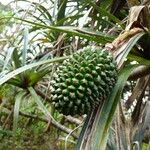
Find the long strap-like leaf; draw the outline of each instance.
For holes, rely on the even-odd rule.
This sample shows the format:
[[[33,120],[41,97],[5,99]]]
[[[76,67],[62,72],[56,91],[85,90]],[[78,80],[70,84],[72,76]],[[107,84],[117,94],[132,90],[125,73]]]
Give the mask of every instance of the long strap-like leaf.
[[[62,57],[46,60],[40,61],[35,63],[29,64],[19,68],[7,74],[1,78],[0,79],[0,85],[4,84],[6,82],[17,75],[21,73],[34,67],[35,67],[48,63],[53,63],[62,61],[70,57],[68,56],[64,56],[66,57]]]
[[[108,99],[105,101],[103,106],[98,108],[100,109],[95,113],[90,115],[92,116],[88,117],[86,122],[85,123],[83,128],[84,132],[88,132],[88,130],[86,130],[89,126],[91,124],[93,125],[90,130],[92,131],[89,133],[84,133],[84,137],[83,134],[81,139],[80,137],[80,142],[77,143],[76,149],[79,150],[105,150],[105,149],[107,142],[109,128],[111,124],[118,102],[120,99],[120,97],[121,93],[126,81],[131,73],[138,65],[132,65],[127,67],[126,67],[120,72],[118,80]],[[87,135],[89,134],[88,138],[85,141],[85,135]],[[93,119],[91,123],[91,118],[94,117],[94,121]]]
[[[21,91],[17,94],[15,103],[14,107],[13,120],[13,131],[15,132],[18,126],[19,114],[20,107],[21,101],[23,98],[26,92],[25,91]]]

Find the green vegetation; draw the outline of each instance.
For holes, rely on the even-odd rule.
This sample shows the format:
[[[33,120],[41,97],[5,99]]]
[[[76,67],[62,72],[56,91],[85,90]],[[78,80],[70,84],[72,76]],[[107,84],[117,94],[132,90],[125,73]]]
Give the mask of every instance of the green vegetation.
[[[33,2],[25,0],[11,2],[8,6],[0,5],[0,150],[10,149],[17,150],[35,149],[52,150],[119,150],[149,150],[150,146],[150,75],[150,19],[150,2],[146,1],[132,0],[108,0],[102,1],[84,0],[67,1],[69,0],[44,0]]]
[[[82,115],[90,113],[91,111],[92,110],[102,104],[103,102],[110,93],[112,89],[116,82],[117,76],[117,70],[116,65],[111,54],[104,50],[96,48],[88,47],[86,48],[85,48],[81,51],[77,53],[74,53],[72,57],[64,61],[61,66],[59,66],[54,75],[54,80],[51,81],[51,95],[54,106],[57,110],[65,115],[78,115],[76,114]]]

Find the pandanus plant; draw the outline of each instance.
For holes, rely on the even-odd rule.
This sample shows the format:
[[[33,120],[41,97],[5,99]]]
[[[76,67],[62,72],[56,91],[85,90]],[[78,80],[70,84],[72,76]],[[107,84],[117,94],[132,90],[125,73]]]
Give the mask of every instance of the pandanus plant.
[[[70,114],[75,116],[78,115],[87,114],[86,118],[76,145],[76,150],[95,150],[116,149],[120,150],[133,149],[139,149],[143,141],[147,142],[149,138],[145,133],[149,126],[149,102],[143,104],[143,97],[145,97],[145,92],[148,92],[149,88],[149,75],[150,71],[149,50],[148,52],[150,37],[149,32],[150,26],[149,19],[150,15],[148,5],[138,6],[128,1],[128,3],[131,7],[127,25],[124,31],[111,43],[106,43],[112,41],[112,37],[107,35],[103,35],[99,32],[94,32],[90,30],[73,27],[54,26],[53,24],[50,26],[46,24],[38,23],[25,19],[15,18],[15,19],[23,21],[37,27],[36,30],[40,28],[52,30],[57,36],[56,32],[64,32],[70,35],[72,34],[98,43],[100,42],[105,44],[105,47],[87,47],[74,53],[73,55],[41,61],[29,64],[24,63],[25,66],[18,66],[19,59],[18,58],[18,54],[14,52],[14,60],[16,68],[17,69],[7,74],[0,79],[0,85],[1,85],[7,82],[26,90],[36,101],[45,114],[49,116],[54,121],[51,115],[47,110],[39,99],[37,94],[34,89],[35,84],[48,72],[44,70],[27,71],[32,68],[49,63],[62,62],[57,68],[51,81],[51,99],[50,103],[61,113],[66,115]],[[87,0],[87,2],[95,9],[94,13],[102,12],[112,18],[112,21],[118,21],[118,18],[110,14],[104,9],[101,10],[94,2]],[[18,108],[21,99],[25,94],[23,90],[17,97],[15,107]],[[132,94],[125,102],[123,101],[124,97],[123,92],[126,93],[130,90]],[[121,5],[120,0],[118,7],[114,9],[112,4],[112,13],[117,16],[116,12]],[[135,100],[136,100],[133,111],[129,113],[128,112]],[[135,87],[130,89],[132,82],[137,80]],[[18,117],[19,111],[18,109],[17,110],[14,116]],[[43,6],[39,5],[39,9],[44,10]],[[66,6],[67,1],[65,1],[62,6]],[[62,25],[61,21],[57,25]],[[26,83],[24,79],[27,79],[27,85]],[[61,13],[59,13],[59,17],[61,17]],[[41,18],[39,22],[43,22]],[[23,58],[27,58],[24,54]],[[14,128],[16,128],[16,124],[15,122]],[[48,19],[51,19],[50,14]],[[131,84],[129,87],[127,83]],[[123,5],[126,3],[124,0]]]
[[[90,150],[119,149],[123,150],[130,149],[138,149],[142,148],[142,142],[144,141],[146,129],[149,129],[148,113],[149,114],[148,108],[149,106],[149,101],[143,105],[142,99],[144,96],[144,92],[149,89],[149,75],[149,56],[144,53],[148,53],[148,49],[143,48],[143,42],[147,48],[150,46],[148,42],[145,42],[150,38],[149,31],[150,27],[149,20],[150,15],[148,6],[135,6],[130,9],[129,20],[124,33],[122,33],[111,43],[106,44],[105,48],[113,53],[114,59],[116,60],[118,69],[118,79],[114,87],[99,107],[92,110],[91,114],[87,116],[86,120],[83,127],[77,144],[76,149],[85,150]],[[127,80],[136,80],[138,79],[137,83],[130,98],[126,101],[125,106],[123,106],[124,102],[122,100],[122,92]],[[131,114],[125,115],[128,111],[127,111],[131,106],[136,99],[137,102]],[[138,43],[141,47],[142,51],[137,48]],[[141,16],[147,14],[144,20]],[[139,123],[141,118],[143,120],[143,124]],[[116,116],[114,122],[113,119],[116,111]],[[133,66],[132,61],[137,61]],[[145,117],[140,114],[144,113]],[[143,87],[141,87],[142,83]],[[112,126],[112,122],[114,123]],[[138,125],[140,126],[138,129]],[[113,131],[112,129],[116,129]],[[147,37],[148,39],[144,38]],[[143,20],[143,22],[140,21]],[[147,139],[148,141],[148,135]]]
[[[52,82],[52,100],[56,109],[62,113],[68,115],[74,115],[87,113],[87,117],[79,137],[76,147],[77,150],[91,150],[118,149],[127,149],[140,148],[142,140],[137,142],[136,140],[139,136],[139,132],[143,134],[148,126],[148,114],[146,114],[146,118],[144,121],[144,127],[140,127],[139,131],[136,129],[140,119],[139,114],[148,110],[141,111],[143,93],[148,85],[149,77],[143,77],[141,78],[137,75],[140,70],[141,72],[141,65],[146,65],[144,69],[147,69],[147,65],[149,68],[149,61],[141,57],[143,53],[145,58],[147,49],[143,49],[143,51],[137,50],[131,51],[133,49],[137,48],[137,42],[142,43],[146,40],[145,37],[146,35],[149,40],[149,35],[148,31],[149,27],[149,21],[148,17],[150,16],[148,6],[137,6],[131,8],[129,16],[129,21],[124,33],[120,34],[113,42],[106,45],[105,50],[96,49],[96,47],[92,52],[92,48],[86,49],[79,53],[75,54],[61,65],[56,72],[54,76],[54,80]],[[127,80],[133,76],[141,81],[145,81],[144,88],[138,97],[133,97],[137,98],[137,103],[132,114],[131,119],[130,126],[133,131],[131,134],[131,130],[127,128],[129,120],[124,115],[124,111],[120,108],[122,108],[120,100],[122,92]],[[116,111],[117,113],[116,122],[118,129],[111,136],[115,138],[116,136],[116,147],[115,142],[111,145],[107,140],[111,131],[110,127],[113,120],[113,117]],[[141,24],[142,17],[138,18],[137,14],[142,14],[140,13],[144,13],[148,15],[146,19]],[[112,53],[117,63],[118,71],[119,73],[117,74],[116,68],[111,55],[108,53]],[[135,65],[130,64],[133,60],[137,61]],[[123,120],[124,118],[124,123],[118,122],[119,118]],[[135,99],[131,98],[126,102],[128,106],[128,102]],[[120,103],[120,106],[117,111],[117,107],[118,103]],[[132,59],[127,57],[131,55],[132,52]],[[150,46],[147,42],[145,46]],[[136,55],[137,51],[140,53],[140,54]],[[148,102],[145,108],[148,108]],[[143,44],[139,46],[143,48]],[[136,69],[136,73],[132,71]],[[117,83],[116,80],[117,75],[118,77]],[[147,71],[146,75],[150,73]],[[136,16],[137,20],[134,19]],[[139,84],[136,86],[140,86]],[[144,138],[144,136],[140,138]]]

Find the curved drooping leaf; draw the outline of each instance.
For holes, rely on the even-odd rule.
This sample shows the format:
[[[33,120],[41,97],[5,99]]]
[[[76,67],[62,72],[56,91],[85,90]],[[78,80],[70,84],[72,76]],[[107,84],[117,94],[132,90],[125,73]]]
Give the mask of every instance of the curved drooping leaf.
[[[120,47],[116,50],[115,54],[115,58],[118,64],[118,67],[119,69],[127,57],[132,48],[134,47],[137,42],[137,41],[146,33],[142,32],[140,33],[139,33],[135,35],[129,39]]]
[[[129,65],[131,66],[124,67],[122,71],[119,73],[118,78],[116,85],[102,107],[100,105],[98,110],[93,110],[93,111],[87,119],[84,125],[79,138],[76,149],[78,150],[87,149],[88,149],[89,146],[92,149],[97,150],[101,150],[105,149],[107,142],[109,128],[111,124],[113,116],[120,98],[123,88],[129,76],[133,70],[139,66],[140,65]],[[145,33],[141,32],[130,38],[120,47],[116,50],[116,57],[115,57],[118,64],[118,68],[120,68],[124,62],[127,56],[133,47],[137,42],[144,34]]]
[[[0,78],[0,85],[4,84],[6,82],[17,75],[21,73],[34,67],[36,67],[44,64],[49,63],[59,62],[64,60],[68,58],[70,56],[65,56],[67,57],[63,57],[51,59],[37,62],[35,63],[29,64],[19,68],[11,72],[10,72],[4,76]]]
[[[118,80],[114,88],[106,101],[105,101],[103,106],[99,108],[99,110],[91,116],[89,117],[93,118],[94,116],[94,121],[93,119],[91,123],[91,119],[88,118],[88,121],[86,121],[83,127],[83,130],[87,132],[81,132],[80,138],[78,140],[77,147],[76,145],[76,150],[80,150],[85,149],[89,147],[91,147],[91,149],[97,150],[101,150],[105,149],[107,142],[109,128],[111,124],[116,108],[118,103],[120,99],[121,94],[126,81],[133,70],[139,66],[140,65],[131,65],[126,67],[119,73],[119,75]],[[88,130],[85,130],[87,127],[90,128],[90,133],[88,128]],[[92,126],[89,125],[92,124]]]
[[[91,31],[87,31],[87,29],[85,28],[81,28],[70,26],[49,26],[44,24],[38,23],[28,20],[15,17],[14,18],[14,19],[22,21],[26,23],[28,23],[37,27],[41,27],[41,29],[49,29],[56,32],[63,32],[68,34],[72,36],[77,36],[87,39],[91,41],[95,41],[95,42],[104,44],[108,42],[111,42],[114,38],[111,36],[107,34],[105,34],[101,32],[96,32],[89,29]],[[4,18],[0,18],[0,20],[4,19]],[[6,18],[8,17],[4,17]],[[8,18],[10,18],[9,16]]]
[[[36,94],[35,90],[31,87],[28,88],[28,89],[32,97],[35,101],[38,106],[44,114],[46,116],[47,116],[48,119],[53,119],[54,121],[54,118],[53,118],[48,110],[44,105],[40,99],[40,97]]]
[[[37,82],[41,80],[42,78],[43,77],[49,72],[51,71],[44,69],[40,71],[28,70],[18,75],[14,78],[12,78],[6,82],[9,84],[11,84],[18,87],[26,89],[27,87],[34,86]]]

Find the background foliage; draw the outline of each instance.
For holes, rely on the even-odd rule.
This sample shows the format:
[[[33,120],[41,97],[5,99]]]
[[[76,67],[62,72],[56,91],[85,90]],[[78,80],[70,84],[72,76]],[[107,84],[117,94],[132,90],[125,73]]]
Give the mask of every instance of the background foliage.
[[[150,37],[149,33],[150,25],[149,16],[150,18],[149,1],[115,0],[96,1],[88,0],[75,1],[61,0],[33,1],[21,0],[11,2],[8,6],[0,5],[0,69],[0,149],[56,149],[91,149],[112,149],[116,150],[139,149],[148,150],[150,147],[150,133],[149,129],[150,119],[150,94],[149,90],[150,56]],[[92,112],[90,116],[85,115],[73,117],[60,114],[51,104],[50,85],[50,81],[58,65],[76,51],[90,45],[94,45],[111,51],[118,64],[118,81],[111,94],[102,109]],[[94,124],[91,123],[94,119]]]

